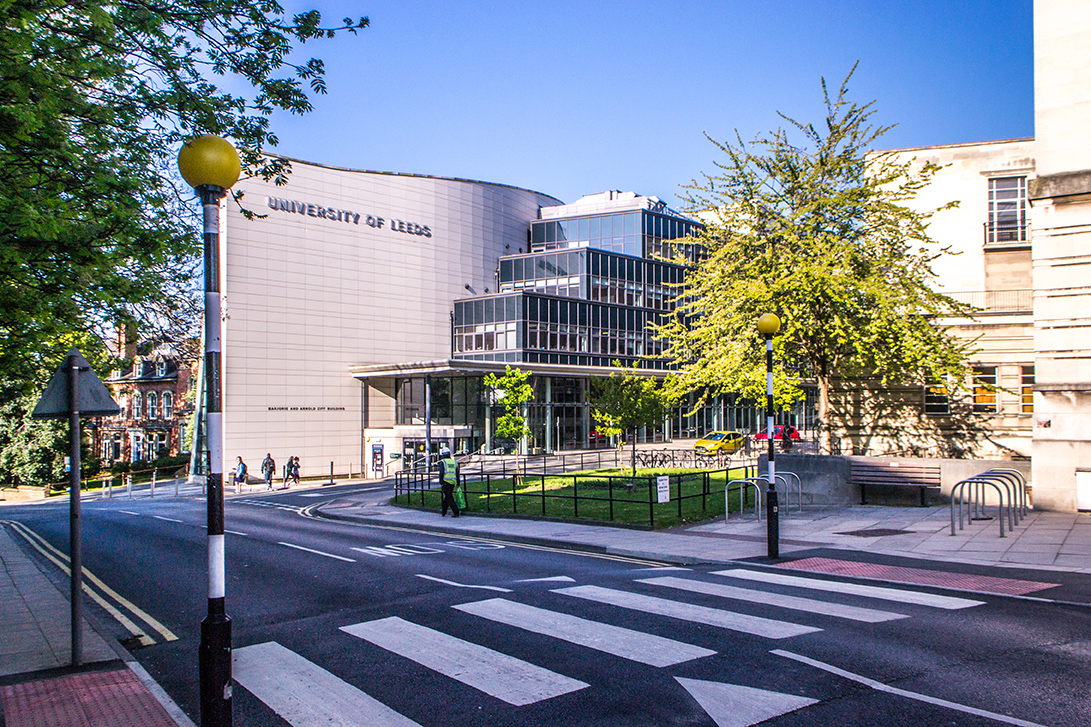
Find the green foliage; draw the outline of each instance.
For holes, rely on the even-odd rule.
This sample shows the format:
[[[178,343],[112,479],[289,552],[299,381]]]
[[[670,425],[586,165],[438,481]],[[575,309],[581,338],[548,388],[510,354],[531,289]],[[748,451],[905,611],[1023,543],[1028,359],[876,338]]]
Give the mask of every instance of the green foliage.
[[[286,19],[280,6],[269,0],[181,0],[157,5],[131,0],[11,0],[0,4],[0,263],[0,377],[25,383],[28,390],[44,362],[56,359],[70,346],[69,336],[92,334],[119,320],[136,320],[172,331],[192,328],[198,319],[193,283],[198,242],[192,193],[174,174],[175,153],[182,138],[206,132],[232,137],[250,173],[284,181],[287,168],[283,161],[260,158],[261,149],[277,144],[269,123],[273,111],[304,113],[310,109],[308,94],[325,92],[320,60],[296,61],[292,53],[295,44],[367,26],[367,20],[346,20],[340,28],[323,28],[315,10]],[[221,90],[212,81],[219,75],[230,88],[249,88],[250,93]],[[86,356],[102,342],[80,346]]]
[[[655,380],[641,375],[635,366],[624,367],[619,361],[613,361],[614,367],[622,369],[623,374],[613,373],[607,378],[594,379],[590,399],[592,415],[600,430],[609,436],[619,435],[644,426],[653,426],[663,421],[667,411],[665,393]],[[632,466],[635,477],[636,465],[636,435],[632,439]]]
[[[524,404],[533,398],[533,389],[527,382],[531,373],[507,365],[505,374],[499,377],[491,373],[485,376],[483,381],[504,408],[504,414],[497,419],[496,436],[520,440],[529,434],[529,427],[522,413]]]
[[[37,486],[66,479],[63,461],[69,450],[68,427],[64,420],[32,420],[29,415],[37,402],[37,396],[18,396],[10,393],[5,397],[0,397],[0,483],[4,486]]]
[[[686,208],[709,223],[700,240],[708,255],[690,268],[675,318],[656,331],[668,344],[667,356],[682,368],[671,382],[672,392],[738,393],[760,402],[766,392],[764,342],[757,333],[756,321],[763,312],[777,312],[784,324],[774,339],[776,405],[785,406],[800,396],[799,379],[819,382],[819,418],[826,423],[831,379],[842,376],[869,376],[883,383],[945,381],[957,388],[966,378],[966,346],[936,322],[940,317],[969,315],[971,309],[933,290],[931,262],[946,251],[930,238],[926,228],[930,215],[905,207],[930,181],[939,168],[930,162],[901,162],[888,153],[872,152],[870,147],[890,128],[872,126],[873,102],[860,106],[846,99],[850,74],[833,98],[822,81],[827,117],[819,127],[781,116],[805,142],[798,147],[783,128],[745,144],[738,136],[735,145],[712,141],[727,159],[715,162],[718,171],[686,186]]]

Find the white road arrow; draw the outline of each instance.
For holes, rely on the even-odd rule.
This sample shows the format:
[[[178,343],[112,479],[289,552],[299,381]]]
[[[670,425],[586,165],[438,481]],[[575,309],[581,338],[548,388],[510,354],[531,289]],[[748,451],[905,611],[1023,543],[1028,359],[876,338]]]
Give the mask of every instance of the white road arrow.
[[[719,727],[748,727],[787,713],[815,704],[818,700],[744,686],[676,677],[677,681],[688,691]]]

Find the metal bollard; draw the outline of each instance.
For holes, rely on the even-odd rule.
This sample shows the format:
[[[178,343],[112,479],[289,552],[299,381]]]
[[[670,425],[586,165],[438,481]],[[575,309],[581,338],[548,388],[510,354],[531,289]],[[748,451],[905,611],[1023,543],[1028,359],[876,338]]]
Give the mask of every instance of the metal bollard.
[[[128,495],[128,499],[132,500],[132,477],[131,473],[126,475],[126,486]]]
[[[154,500],[157,475],[157,470],[153,469],[153,473],[150,485],[150,497]]]
[[[108,481],[108,499],[112,499],[113,478],[111,477]]]
[[[330,463],[330,480],[329,484],[332,485],[334,484],[334,463],[332,460]]]

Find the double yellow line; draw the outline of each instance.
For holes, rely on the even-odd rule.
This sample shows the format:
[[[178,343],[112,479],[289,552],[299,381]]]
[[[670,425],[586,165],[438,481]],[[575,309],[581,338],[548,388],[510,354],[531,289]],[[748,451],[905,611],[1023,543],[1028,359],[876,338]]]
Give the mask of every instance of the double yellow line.
[[[82,583],[83,590],[91,599],[105,610],[136,638],[143,647],[157,643],[153,637],[145,633],[146,629],[134,623],[134,619],[144,622],[166,642],[177,640],[177,636],[151,616],[113,590],[83,566],[82,571],[84,579]],[[27,543],[66,574],[70,575],[70,560],[68,555],[57,548],[40,535],[22,523],[11,521],[0,521],[4,525],[25,539]],[[134,618],[130,618],[123,610],[128,611]],[[116,602],[117,606],[110,602],[108,598]]]

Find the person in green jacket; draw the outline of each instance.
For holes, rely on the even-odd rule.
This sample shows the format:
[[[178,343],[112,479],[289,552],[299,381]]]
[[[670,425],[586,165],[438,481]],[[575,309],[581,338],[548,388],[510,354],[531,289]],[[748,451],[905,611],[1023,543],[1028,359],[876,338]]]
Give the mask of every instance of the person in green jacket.
[[[453,457],[449,448],[445,446],[440,449],[441,458],[439,462],[442,498],[441,515],[445,517],[449,506],[455,518],[459,517],[460,511],[454,497],[454,490],[458,483],[459,471],[459,464]]]

